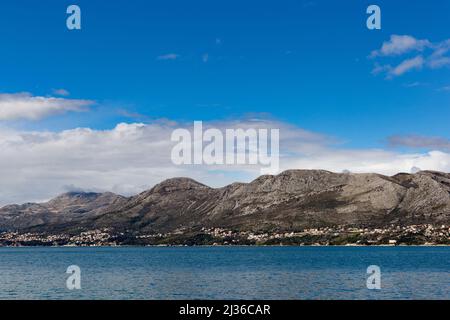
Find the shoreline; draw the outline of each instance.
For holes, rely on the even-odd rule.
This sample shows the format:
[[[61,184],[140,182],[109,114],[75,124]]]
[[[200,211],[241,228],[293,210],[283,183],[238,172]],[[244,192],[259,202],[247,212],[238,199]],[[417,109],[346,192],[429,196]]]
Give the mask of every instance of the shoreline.
[[[349,247],[368,248],[373,247],[378,248],[382,247],[387,248],[403,247],[401,248],[422,247],[428,247],[432,248],[437,247],[450,247],[450,245],[444,244],[435,244],[413,245],[388,245],[384,244],[378,245],[366,245],[356,244],[354,245],[191,245],[193,246],[185,245],[119,245],[109,246],[105,245],[101,246],[75,246],[71,245],[63,246],[38,246],[40,245],[32,246],[0,246],[0,249],[7,248],[215,248],[240,248],[277,248],[286,247],[293,248],[297,247],[302,248],[325,247],[330,248],[335,247],[342,248]]]
[[[450,246],[450,227],[446,225],[437,226],[429,225],[409,225],[407,226],[387,226],[383,228],[376,228],[345,226],[339,226],[307,229],[292,231],[267,231],[263,232],[231,230],[220,228],[208,228],[185,230],[179,230],[175,232],[159,233],[145,233],[129,230],[102,229],[78,230],[67,233],[19,232],[21,231],[0,233],[0,246],[5,247],[105,247],[127,246],[146,247],[222,246],[324,246]]]

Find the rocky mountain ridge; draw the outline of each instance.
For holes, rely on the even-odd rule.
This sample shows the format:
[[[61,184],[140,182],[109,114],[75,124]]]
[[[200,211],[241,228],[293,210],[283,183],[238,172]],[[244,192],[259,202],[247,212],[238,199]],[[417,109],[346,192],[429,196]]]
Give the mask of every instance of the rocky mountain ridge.
[[[344,225],[349,226],[374,228],[392,225],[419,225],[423,224],[450,225],[450,173],[423,171],[413,174],[401,173],[391,177],[377,174],[334,173],[322,170],[289,170],[275,176],[262,176],[249,183],[237,183],[214,189],[188,178],[176,178],[167,180],[142,193],[128,198],[110,193],[87,193],[73,192],[62,195],[46,203],[36,204],[11,205],[0,208],[0,231],[43,232],[48,233],[69,232],[73,233],[102,228],[137,232],[145,234],[183,232],[205,228],[222,228],[232,230],[259,232],[291,232],[305,229]]]

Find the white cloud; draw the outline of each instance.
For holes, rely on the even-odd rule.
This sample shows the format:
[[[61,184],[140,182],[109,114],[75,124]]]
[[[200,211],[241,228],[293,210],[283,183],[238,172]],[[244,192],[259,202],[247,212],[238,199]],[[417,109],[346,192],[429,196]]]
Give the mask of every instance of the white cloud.
[[[53,90],[53,94],[60,96],[62,96],[66,97],[70,95],[70,92],[67,90],[62,88],[60,89],[55,89]]]
[[[445,150],[450,152],[450,140],[446,138],[440,137],[427,136],[413,135],[396,135],[388,138],[388,142],[391,146],[398,147],[420,148],[433,149]]]
[[[419,167],[415,167],[415,166],[411,168],[410,173],[414,174],[419,172],[422,171]]]
[[[381,48],[372,52],[370,57],[383,56],[392,56],[401,55],[408,52],[413,51],[421,51],[425,48],[430,47],[431,43],[427,39],[420,40],[408,35],[391,35],[390,40],[383,43]]]
[[[176,166],[172,164],[170,157],[173,144],[169,139],[173,130],[180,127],[192,128],[192,123],[184,124],[168,121],[159,121],[148,124],[135,123],[127,124],[123,123],[110,130],[97,130],[82,128],[57,132],[22,132],[6,129],[0,129],[0,204],[16,203],[45,200],[70,189],[97,190],[110,191],[128,195],[140,192],[167,178],[185,176],[193,178],[212,186],[222,186],[235,181],[249,181],[259,175],[260,166]],[[255,118],[241,120],[204,123],[204,128],[213,127],[223,130],[227,128],[280,128],[281,169],[324,169],[337,172],[348,170],[352,172],[376,172],[386,174],[394,174],[401,171],[408,172],[414,167],[433,170],[450,171],[450,153],[439,151],[404,154],[390,151],[369,149],[339,149],[335,147],[336,140],[324,135],[308,131],[283,122]]]
[[[371,73],[374,75],[377,75],[381,73],[387,72],[393,69],[392,68],[390,65],[381,65],[377,63],[375,63],[374,68],[373,68]]]
[[[19,93],[17,94],[0,94],[0,120],[15,120],[19,119],[38,120],[53,115],[73,111],[78,112],[86,110],[86,108],[94,104],[94,102],[89,100],[83,100],[69,99],[50,97],[33,96],[28,93]]]
[[[418,82],[420,81],[414,81],[416,82],[412,82],[403,84],[404,87],[408,88],[412,88],[426,85],[426,83]]]
[[[441,68],[446,66],[450,66],[450,57],[445,55],[449,54],[450,48],[450,39],[445,41],[444,41],[436,45],[436,47],[434,51],[430,56],[428,60],[428,64],[430,68],[435,69]]]
[[[324,150],[323,153],[318,154],[307,157],[302,157],[285,162],[286,167],[312,169],[324,169],[337,172],[345,170],[349,170],[354,173],[371,172],[392,175],[401,172],[410,172],[410,169],[415,166],[425,170],[450,171],[450,154],[439,151],[433,151],[425,153],[409,154],[404,154],[382,150]]]
[[[450,66],[450,57],[442,57],[438,58],[430,59],[428,63],[431,68],[434,69],[438,69],[446,66]]]
[[[175,60],[179,58],[181,56],[179,55],[174,53],[171,53],[167,54],[161,55],[157,57],[157,60]]]
[[[389,74],[393,76],[399,76],[409,71],[416,69],[420,69],[423,67],[424,61],[424,60],[422,56],[418,56],[413,58],[402,61],[398,66],[389,71]]]
[[[439,69],[450,65],[450,56],[448,55],[450,51],[450,39],[434,43],[426,39],[417,39],[409,35],[392,35],[389,41],[384,42],[380,49],[372,51],[369,58],[384,58],[401,57],[404,59],[394,67],[388,63],[382,64],[376,60],[372,74],[378,74],[383,73],[387,74],[387,78],[400,76],[411,70],[418,70],[425,67],[429,69]],[[413,58],[409,57],[405,59],[404,56],[411,53],[418,55]],[[419,56],[416,52],[422,52]]]

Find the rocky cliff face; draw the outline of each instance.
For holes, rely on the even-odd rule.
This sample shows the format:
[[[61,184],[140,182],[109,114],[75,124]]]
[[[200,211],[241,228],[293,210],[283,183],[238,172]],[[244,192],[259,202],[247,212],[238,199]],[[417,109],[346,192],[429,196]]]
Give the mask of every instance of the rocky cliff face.
[[[111,193],[94,193],[70,192],[57,197],[50,201],[45,203],[39,204],[30,203],[21,205],[14,205],[6,206],[0,209],[0,230],[14,231],[17,230],[29,230],[38,229],[43,230],[74,225],[93,219],[95,216],[103,214],[109,207],[123,204],[127,198]]]
[[[290,170],[276,176],[262,176],[248,184],[237,183],[218,189],[214,189],[187,178],[170,179],[141,194],[127,198],[108,193],[104,194],[65,194],[45,204],[32,204],[8,206],[0,209],[0,230],[29,229],[36,231],[86,229],[109,227],[121,230],[133,230],[145,232],[173,232],[179,230],[193,230],[205,227],[217,227],[247,231],[290,231],[308,228],[340,225],[378,227],[394,224],[400,225],[419,224],[450,224],[450,174],[426,171],[415,174],[401,174],[391,177],[375,174],[340,174],[319,170]]]

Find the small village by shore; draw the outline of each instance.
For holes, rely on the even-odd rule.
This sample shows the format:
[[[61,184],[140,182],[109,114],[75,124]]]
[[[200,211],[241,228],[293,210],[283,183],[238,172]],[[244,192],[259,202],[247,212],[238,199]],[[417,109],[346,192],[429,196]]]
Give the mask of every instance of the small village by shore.
[[[367,246],[388,245],[392,246],[403,245],[450,245],[450,226],[444,225],[436,226],[428,225],[391,226],[383,228],[359,228],[343,226],[307,229],[294,232],[272,232],[258,233],[246,231],[229,230],[221,228],[204,228],[194,231],[185,229],[170,233],[143,234],[129,231],[119,232],[107,228],[83,231],[76,235],[8,232],[0,233],[0,247],[47,246],[165,246],[234,245],[283,245],[304,246],[320,245],[324,246],[343,245],[354,245]]]

